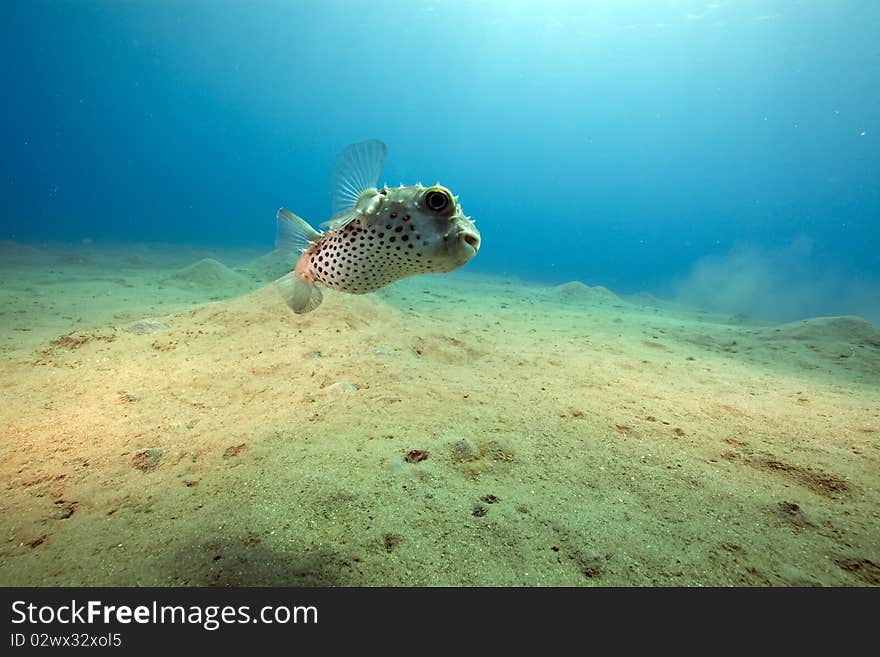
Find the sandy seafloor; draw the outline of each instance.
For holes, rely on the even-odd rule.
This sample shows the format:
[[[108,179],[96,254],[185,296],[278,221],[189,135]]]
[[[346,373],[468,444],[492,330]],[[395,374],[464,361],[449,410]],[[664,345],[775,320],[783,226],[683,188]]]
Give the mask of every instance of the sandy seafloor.
[[[0,585],[575,585],[880,585],[880,329],[857,318],[823,318],[784,324],[704,314],[643,296],[625,298],[577,282],[550,288],[466,273],[414,278],[365,297],[326,291],[324,305],[309,315],[293,316],[266,283],[285,265],[258,253],[157,245],[32,247],[5,242],[0,249],[0,421]]]

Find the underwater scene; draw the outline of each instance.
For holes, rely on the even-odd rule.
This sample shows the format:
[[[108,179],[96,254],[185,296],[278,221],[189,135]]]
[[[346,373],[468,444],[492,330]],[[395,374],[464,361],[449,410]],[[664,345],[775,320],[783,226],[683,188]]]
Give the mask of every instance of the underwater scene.
[[[89,0],[16,0],[0,6],[4,108],[0,182],[0,586],[878,586],[880,578],[880,5],[870,0],[284,0]]]

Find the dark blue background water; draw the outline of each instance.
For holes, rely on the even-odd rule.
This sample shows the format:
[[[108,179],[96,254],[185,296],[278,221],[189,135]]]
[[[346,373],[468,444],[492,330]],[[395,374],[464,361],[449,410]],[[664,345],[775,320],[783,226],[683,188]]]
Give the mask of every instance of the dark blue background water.
[[[454,190],[483,233],[483,250],[469,268],[542,280],[579,279],[623,291],[716,288],[734,275],[760,273],[763,282],[746,290],[747,297],[759,296],[767,281],[798,275],[774,293],[799,285],[807,303],[796,311],[870,312],[879,305],[880,169],[880,5],[872,0],[800,1],[481,2],[419,1],[333,2],[37,2],[18,0],[0,7],[3,104],[0,238],[25,241],[94,239],[272,245],[274,210],[284,204],[317,224],[329,215],[327,176],[335,153],[350,142],[378,136],[390,146],[385,178],[390,184],[440,181]]]

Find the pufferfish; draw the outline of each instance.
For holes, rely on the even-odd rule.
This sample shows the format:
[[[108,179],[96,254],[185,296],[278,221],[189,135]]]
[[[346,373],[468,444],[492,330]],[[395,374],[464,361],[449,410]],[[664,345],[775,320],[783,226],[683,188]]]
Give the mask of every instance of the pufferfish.
[[[439,183],[428,188],[421,185],[376,188],[387,151],[386,145],[377,139],[349,145],[337,156],[332,176],[334,216],[320,226],[327,232],[317,231],[305,221],[283,207],[277,212],[277,250],[299,253],[294,270],[276,281],[275,286],[294,313],[307,313],[318,307],[322,301],[320,285],[354,294],[369,293],[400,279],[419,274],[449,272],[469,262],[479,250],[481,237],[471,218],[464,215],[457,197]]]

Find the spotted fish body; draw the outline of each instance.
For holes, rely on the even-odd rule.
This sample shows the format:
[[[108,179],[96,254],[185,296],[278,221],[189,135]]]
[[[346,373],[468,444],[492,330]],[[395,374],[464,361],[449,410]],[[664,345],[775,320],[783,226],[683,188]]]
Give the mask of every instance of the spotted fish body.
[[[463,214],[457,198],[446,188],[439,185],[427,187],[420,185],[377,189],[372,186],[363,189],[351,184],[339,213],[327,223],[328,231],[320,234],[301,219],[283,208],[278,215],[279,245],[304,245],[293,271],[275,284],[290,307],[297,313],[309,312],[320,304],[322,297],[319,285],[354,294],[371,292],[402,278],[420,274],[449,272],[467,263],[479,250],[480,235],[470,218]],[[379,151],[384,158],[384,145],[379,142],[366,142],[352,146],[347,151],[369,144],[373,152]],[[378,179],[375,163],[372,171]]]

